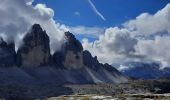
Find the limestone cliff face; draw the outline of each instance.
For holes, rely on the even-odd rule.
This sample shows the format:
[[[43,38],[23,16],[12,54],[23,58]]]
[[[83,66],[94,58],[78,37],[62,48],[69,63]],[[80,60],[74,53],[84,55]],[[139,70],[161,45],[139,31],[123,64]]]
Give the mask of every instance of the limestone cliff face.
[[[16,56],[15,47],[14,43],[6,43],[1,37],[0,40],[0,66],[2,67],[6,67],[15,65],[15,61],[16,57],[15,59]]]
[[[100,66],[99,68],[100,64],[97,58],[97,56],[93,57],[92,56],[90,52],[86,50],[84,51],[83,52],[83,61],[84,65],[94,70],[96,70],[100,68]]]
[[[50,55],[49,38],[45,31],[43,31],[39,24],[34,24],[31,29],[30,32],[27,33],[23,40],[23,44],[19,49],[17,53],[18,63],[19,66],[30,67],[36,67],[42,65],[48,64],[49,63]]]
[[[66,32],[65,35],[66,42],[63,44],[62,48],[62,52],[64,56],[64,59],[63,64],[65,68],[70,69],[79,69],[83,67],[84,66],[83,61],[83,48],[81,44],[75,37],[72,33],[68,32]]]
[[[8,83],[12,82],[21,84],[28,83],[27,82],[31,84],[34,83],[43,83],[62,84],[69,83],[74,84],[78,84],[101,83],[116,83],[127,82],[127,78],[123,75],[117,70],[113,67],[108,64],[103,64],[98,61],[97,56],[93,57],[90,52],[86,50],[84,52],[82,45],[75,37],[72,33],[68,32],[65,33],[65,42],[62,46],[60,51],[56,51],[51,57],[50,50],[49,42],[49,38],[45,31],[37,24],[35,24],[25,36],[23,39],[23,41],[22,45],[18,50],[16,55],[15,51],[15,47],[14,43],[7,44],[7,43],[2,40],[4,39],[0,39],[0,77],[1,83]],[[10,67],[8,68],[1,68],[2,67]],[[11,67],[17,64],[15,67]]]
[[[84,65],[83,66],[83,61],[82,52],[78,52],[76,55],[73,51],[67,51],[67,54],[65,55],[65,59],[63,63],[65,68],[70,69],[79,69],[83,67]]]

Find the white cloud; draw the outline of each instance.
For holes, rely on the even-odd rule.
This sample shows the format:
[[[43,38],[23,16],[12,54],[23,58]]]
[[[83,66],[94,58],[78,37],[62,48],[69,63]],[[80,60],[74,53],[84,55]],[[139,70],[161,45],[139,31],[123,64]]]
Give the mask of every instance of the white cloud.
[[[166,67],[170,67],[170,52],[169,54],[170,48],[170,43],[168,42],[170,39],[170,4],[167,4],[163,9],[154,14],[143,13],[140,15],[135,19],[128,21],[125,23],[123,28],[120,28],[114,27],[106,29],[104,35],[100,35],[100,39],[93,42],[89,42],[88,39],[84,39],[83,44],[84,48],[92,52],[93,56],[97,55],[99,60],[104,63],[111,63],[109,64],[118,63],[122,63],[132,61],[139,61],[143,62],[147,61],[148,62],[152,61],[161,63],[162,64],[162,68]],[[139,35],[144,35],[144,37],[142,38],[138,38]],[[152,36],[154,37],[150,38],[145,39],[145,37],[149,37]],[[162,36],[159,34],[168,34]],[[120,67],[123,68],[125,67]]]
[[[94,27],[80,26],[76,26],[74,27],[66,27],[68,28],[70,32],[74,33],[75,35],[78,34],[83,35],[87,35],[88,36],[89,35],[91,37],[98,38],[99,36],[100,35],[104,33],[105,29],[105,28],[98,27]]]
[[[100,13],[92,2],[91,0],[88,0],[88,2],[95,13],[97,15],[103,20],[105,21],[106,20],[104,16]]]
[[[129,31],[125,29],[121,29],[117,27],[113,27],[115,28],[110,28],[106,29],[105,34],[100,36],[99,40],[97,40],[93,43],[89,43],[88,40],[89,39],[84,39],[83,42],[83,47],[88,50],[92,52],[93,56],[96,55],[97,55],[100,61],[104,63],[106,63],[106,62],[110,64],[117,63],[121,61],[122,62],[129,59],[127,56],[133,55],[133,54],[135,51],[135,45],[137,44],[137,40],[131,37]]]
[[[129,69],[129,66],[121,65],[120,65],[118,69],[119,71],[123,71]]]
[[[17,40],[16,41],[16,45],[19,45],[21,39],[31,26],[32,25],[36,23],[41,24],[42,27],[46,30],[49,35],[51,40],[50,45],[51,43],[51,48],[54,50],[59,48],[61,44],[63,36],[63,33],[66,28],[62,25],[58,23],[57,23],[53,20],[54,12],[51,8],[47,8],[46,5],[42,4],[38,4],[34,6],[32,4],[33,0],[2,0],[0,4],[0,32],[1,36],[7,37],[5,38],[9,41]]]
[[[24,35],[28,31],[32,24],[37,23],[41,24],[41,25],[47,32],[50,37],[51,42],[50,43],[52,50],[55,50],[60,48],[63,41],[63,32],[69,30],[74,33],[81,34],[86,34],[91,36],[98,37],[99,35],[99,39],[94,42],[89,42],[88,39],[83,39],[83,47],[88,50],[94,55],[97,55],[99,60],[104,63],[109,63],[111,64],[116,63],[120,63],[139,60],[144,61],[154,61],[161,62],[164,67],[170,67],[170,42],[169,44],[170,36],[168,35],[162,36],[156,36],[158,32],[159,33],[163,33],[170,34],[170,4],[169,4],[161,10],[154,14],[142,13],[144,14],[139,15],[136,19],[128,21],[124,24],[124,28],[113,27],[109,28],[104,31],[104,28],[79,26],[75,27],[68,26],[58,23],[54,19],[53,21],[54,12],[51,8],[47,8],[44,4],[38,4],[34,6],[32,4],[32,0],[3,0],[0,4],[0,35],[4,37],[9,41],[16,40],[17,46]],[[136,37],[134,36],[143,35],[149,36],[153,34],[156,35],[154,39],[136,39]],[[93,3],[89,0],[91,6],[98,16],[99,16],[104,20],[106,19],[98,12]]]
[[[162,32],[170,32],[170,4],[167,4],[163,9],[158,11],[157,13],[153,15],[148,13],[143,13],[134,19],[129,21],[124,24],[125,27],[130,30],[133,31],[133,34],[138,35],[148,35],[157,33]]]
[[[134,20],[132,20],[128,22],[125,24],[126,28],[130,30],[133,36],[134,35],[141,35],[150,36],[150,35],[154,36],[154,39],[150,39],[138,40],[138,43],[136,47],[136,53],[145,56],[147,60],[155,61],[157,62],[161,62],[162,66],[161,66],[162,68],[166,67],[170,67],[170,52],[169,54],[170,47],[170,43],[168,42],[170,39],[170,4],[167,4],[164,8],[160,10],[156,13],[152,15],[147,13],[144,13],[139,16]],[[162,36],[159,34],[168,34]]]
[[[170,67],[170,43],[168,41],[170,40],[170,36],[166,36],[160,37],[161,36],[156,36],[154,40],[141,40],[139,41],[137,46],[136,49],[136,53],[143,55],[145,55],[147,58],[148,59],[158,62],[161,62],[162,63],[162,67]]]
[[[80,16],[80,12],[77,11],[73,13],[75,14],[73,15]]]

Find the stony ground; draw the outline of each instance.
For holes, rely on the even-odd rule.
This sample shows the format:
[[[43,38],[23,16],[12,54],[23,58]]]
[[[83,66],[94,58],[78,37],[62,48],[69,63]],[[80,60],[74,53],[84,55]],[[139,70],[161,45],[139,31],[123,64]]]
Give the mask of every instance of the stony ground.
[[[67,95],[56,97],[52,97],[44,100],[170,100],[170,94],[123,94],[121,95],[110,96],[98,95]]]
[[[130,81],[129,83],[115,84],[84,84],[74,85],[69,84],[60,86],[61,85],[47,85],[29,86],[21,86],[12,84],[6,85],[0,85],[0,98],[7,98],[4,100],[170,100],[170,90],[170,80],[164,79],[160,79],[162,80],[138,80]]]

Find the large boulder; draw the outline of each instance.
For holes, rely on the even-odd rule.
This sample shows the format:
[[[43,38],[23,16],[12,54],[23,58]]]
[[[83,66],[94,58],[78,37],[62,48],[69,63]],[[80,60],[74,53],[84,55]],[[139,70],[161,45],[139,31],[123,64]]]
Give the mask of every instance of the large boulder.
[[[15,59],[16,55],[15,48],[15,44],[13,42],[9,43],[6,43],[1,37],[0,39],[0,67],[12,67],[15,63],[15,61],[16,57]]]
[[[48,36],[44,30],[43,32],[43,30],[39,24],[34,24],[30,30],[25,36],[23,39],[23,43],[21,47],[19,48],[17,53],[18,63],[19,66],[30,67],[34,67],[41,66],[45,65],[49,63],[50,55],[50,48],[49,43],[50,41]]]

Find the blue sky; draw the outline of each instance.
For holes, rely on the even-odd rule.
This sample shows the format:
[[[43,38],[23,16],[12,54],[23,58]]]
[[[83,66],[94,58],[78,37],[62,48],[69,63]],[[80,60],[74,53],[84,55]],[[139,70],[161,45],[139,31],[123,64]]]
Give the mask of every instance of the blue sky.
[[[92,2],[95,6],[98,11],[104,16],[106,20],[105,21],[95,14],[87,0],[35,0],[34,3],[35,4],[39,3],[43,3],[47,5],[47,7],[49,7],[53,9],[55,13],[55,15],[54,19],[63,24],[65,24],[69,26],[79,26],[77,25],[85,26],[94,27],[92,26],[103,27],[119,26],[123,23],[130,19],[133,19],[140,14],[144,12],[147,12],[152,14],[163,8],[166,4],[170,2],[170,0],[91,0]]]
[[[0,35],[8,40],[14,39],[18,48],[21,42],[24,35],[31,26],[32,24],[36,23],[40,24],[50,37],[50,44],[51,50],[55,51],[60,49],[63,42],[64,36],[64,32],[69,30],[81,41],[83,46],[84,50],[89,50],[93,56],[97,56],[99,61],[103,63],[110,63],[108,64],[121,63],[135,61],[150,62],[154,62],[161,63],[162,67],[170,67],[170,42],[166,42],[170,40],[170,0],[5,0],[0,3]]]

